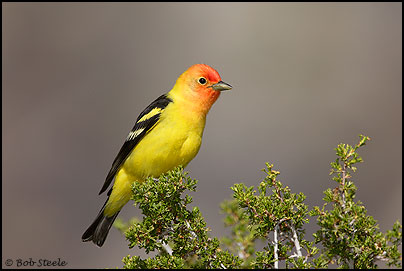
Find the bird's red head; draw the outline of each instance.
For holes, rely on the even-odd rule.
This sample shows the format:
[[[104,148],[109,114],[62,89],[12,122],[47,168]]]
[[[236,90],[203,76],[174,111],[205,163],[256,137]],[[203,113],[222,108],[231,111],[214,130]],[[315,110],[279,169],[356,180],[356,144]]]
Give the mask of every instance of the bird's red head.
[[[221,91],[231,89],[231,85],[222,82],[219,74],[216,70],[209,66],[204,64],[196,64],[187,69],[178,79],[173,89],[174,92],[182,96],[185,100],[191,102],[196,109],[200,109],[207,113],[213,104],[219,97]]]

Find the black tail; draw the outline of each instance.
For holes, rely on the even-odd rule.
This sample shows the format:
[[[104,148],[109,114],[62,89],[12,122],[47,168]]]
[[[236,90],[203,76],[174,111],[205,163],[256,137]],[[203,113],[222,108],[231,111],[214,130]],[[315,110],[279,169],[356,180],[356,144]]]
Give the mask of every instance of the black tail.
[[[85,242],[89,241],[93,241],[93,243],[100,247],[104,244],[105,241],[109,231],[118,214],[119,214],[119,210],[117,213],[110,217],[108,217],[103,214],[106,204],[106,202],[94,221],[84,233],[82,237],[82,241]]]

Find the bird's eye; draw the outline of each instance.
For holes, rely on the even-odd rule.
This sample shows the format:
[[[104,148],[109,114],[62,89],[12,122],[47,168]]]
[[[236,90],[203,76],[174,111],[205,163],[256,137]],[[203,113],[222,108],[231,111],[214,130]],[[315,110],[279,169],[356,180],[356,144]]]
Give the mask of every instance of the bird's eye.
[[[198,82],[202,85],[206,84],[207,81],[204,77],[200,77],[198,80]]]

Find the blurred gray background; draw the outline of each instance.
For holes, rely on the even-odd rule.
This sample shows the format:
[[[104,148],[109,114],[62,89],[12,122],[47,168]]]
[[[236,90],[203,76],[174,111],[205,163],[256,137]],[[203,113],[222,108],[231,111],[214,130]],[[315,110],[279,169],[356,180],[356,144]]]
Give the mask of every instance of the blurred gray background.
[[[233,90],[222,94],[208,115],[201,151],[186,169],[199,181],[192,205],[200,207],[213,236],[222,236],[230,231],[223,226],[219,203],[232,197],[230,186],[241,181],[249,186],[258,184],[265,174],[260,171],[268,160],[281,173],[280,180],[294,191],[306,193],[308,206],[322,205],[323,190],[336,186],[329,176],[330,162],[336,159],[334,148],[340,143],[357,144],[360,133],[371,137],[371,141],[358,151],[364,159],[353,179],[359,188],[357,199],[362,201],[385,233],[397,219],[402,220],[402,3],[390,3],[88,3],[2,3],[2,20],[2,88],[2,162],[2,228],[3,268],[7,259],[63,259],[69,268],[122,267],[121,259],[128,254],[146,257],[142,250],[128,248],[128,242],[116,229],[112,229],[104,246],[100,249],[89,243],[81,243],[81,235],[95,217],[105,200],[107,195],[97,196],[111,164],[138,115],[151,101],[171,89],[177,77],[190,66],[197,63],[205,63],[217,69],[223,80],[233,85]],[[141,215],[138,209],[128,204],[120,214],[123,219]],[[307,229],[311,234],[317,228],[314,219]]]

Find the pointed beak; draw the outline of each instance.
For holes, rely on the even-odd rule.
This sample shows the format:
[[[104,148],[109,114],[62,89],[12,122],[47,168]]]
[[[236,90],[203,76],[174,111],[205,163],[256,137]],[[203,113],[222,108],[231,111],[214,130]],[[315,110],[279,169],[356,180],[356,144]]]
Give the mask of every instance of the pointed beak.
[[[219,81],[219,82],[210,86],[213,89],[217,91],[221,91],[228,90],[232,89],[232,86],[222,81]]]

